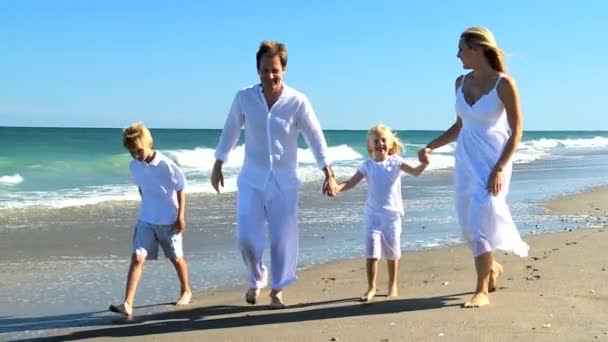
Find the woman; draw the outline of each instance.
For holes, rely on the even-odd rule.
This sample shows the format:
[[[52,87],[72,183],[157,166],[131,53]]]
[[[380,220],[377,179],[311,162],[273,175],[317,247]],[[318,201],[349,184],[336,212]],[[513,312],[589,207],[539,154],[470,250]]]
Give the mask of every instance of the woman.
[[[523,257],[527,256],[529,247],[521,238],[514,224],[506,201],[512,170],[512,158],[522,137],[522,119],[517,88],[512,78],[505,73],[503,55],[490,31],[480,27],[471,27],[461,34],[457,58],[461,59],[464,69],[473,69],[470,73],[458,77],[455,83],[457,120],[449,129],[418,152],[420,162],[427,162],[433,150],[456,140],[454,179],[458,220],[464,235],[474,253],[477,278],[475,294],[464,306],[469,307],[481,307],[490,303],[489,292],[496,290],[496,281],[504,269],[492,256],[492,252],[497,249],[512,252]]]

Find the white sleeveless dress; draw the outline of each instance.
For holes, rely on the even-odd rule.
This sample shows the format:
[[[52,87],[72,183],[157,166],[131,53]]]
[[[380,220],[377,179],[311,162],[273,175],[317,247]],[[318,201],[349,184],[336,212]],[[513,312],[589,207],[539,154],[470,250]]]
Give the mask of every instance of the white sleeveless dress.
[[[502,153],[510,134],[504,106],[497,93],[497,88],[501,75],[492,90],[470,105],[466,102],[463,91],[465,77],[462,77],[461,83],[456,95],[456,111],[463,124],[457,140],[454,175],[455,181],[456,206],[459,222],[465,238],[469,243],[475,256],[496,250],[512,252],[522,257],[527,256],[529,247],[521,238],[513,221],[506,199],[509,188],[512,170],[512,162],[508,163],[503,169],[504,181],[501,192],[495,197],[488,193],[486,188],[489,175]]]

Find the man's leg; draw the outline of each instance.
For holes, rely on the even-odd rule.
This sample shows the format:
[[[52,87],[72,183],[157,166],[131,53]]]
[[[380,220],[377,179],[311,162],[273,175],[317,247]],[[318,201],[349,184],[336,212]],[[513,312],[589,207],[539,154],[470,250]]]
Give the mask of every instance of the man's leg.
[[[246,296],[246,301],[251,304],[255,304],[259,290],[267,285],[267,270],[262,261],[263,253],[265,245],[265,219],[264,194],[260,191],[246,184],[240,184],[239,188],[237,210],[237,220],[236,235],[238,243],[247,272],[248,276],[248,290]]]

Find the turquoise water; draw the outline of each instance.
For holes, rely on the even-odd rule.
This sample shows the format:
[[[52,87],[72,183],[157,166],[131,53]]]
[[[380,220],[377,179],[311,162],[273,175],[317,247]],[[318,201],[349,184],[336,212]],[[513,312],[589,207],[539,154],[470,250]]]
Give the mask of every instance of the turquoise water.
[[[121,146],[121,129],[75,128],[22,128],[0,127],[0,209],[21,208],[30,206],[65,207],[109,201],[137,199],[137,195],[130,184],[128,169],[129,156]],[[188,191],[192,193],[212,193],[209,183],[209,173],[214,161],[213,150],[221,130],[192,130],[152,129],[155,147],[172,158],[185,170],[191,185]],[[608,132],[525,132],[523,142],[514,161],[521,164],[544,160],[567,159],[573,154],[591,154],[608,150]],[[365,131],[326,131],[330,153],[339,175],[347,175],[353,172],[366,156]],[[418,149],[442,132],[436,131],[397,131],[406,144],[405,156],[414,160],[414,154]],[[300,139],[300,177],[305,180],[315,180],[320,176],[313,159],[303,140]],[[235,191],[235,179],[243,160],[242,138],[226,166],[227,191]],[[454,146],[447,146],[436,154],[429,172],[449,169],[453,164],[452,152]]]

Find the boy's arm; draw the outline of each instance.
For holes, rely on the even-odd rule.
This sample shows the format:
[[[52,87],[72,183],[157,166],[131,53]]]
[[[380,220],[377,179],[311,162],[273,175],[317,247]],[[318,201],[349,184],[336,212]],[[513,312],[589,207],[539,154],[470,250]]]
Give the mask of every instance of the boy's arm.
[[[186,200],[185,191],[181,190],[177,192],[178,212],[176,221],[174,225],[174,230],[176,233],[180,233],[184,231],[186,226],[185,221],[185,206]]]
[[[359,171],[357,171],[350,179],[346,181],[339,184],[337,193],[342,192],[348,190],[352,188],[358,184],[364,177],[364,175]]]
[[[402,171],[407,173],[411,175],[417,176],[421,174],[425,169],[428,165],[428,163],[420,163],[418,166],[414,167],[411,165],[405,162],[403,162],[400,167]]]

